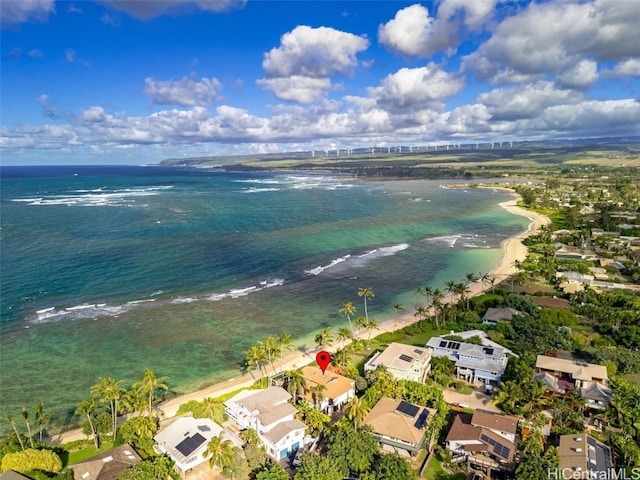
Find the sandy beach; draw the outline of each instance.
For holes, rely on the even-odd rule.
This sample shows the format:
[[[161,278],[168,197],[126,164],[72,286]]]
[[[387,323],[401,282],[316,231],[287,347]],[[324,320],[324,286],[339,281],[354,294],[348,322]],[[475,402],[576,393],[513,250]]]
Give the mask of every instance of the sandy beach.
[[[527,248],[523,245],[522,240],[530,235],[534,234],[542,227],[551,221],[545,216],[525,209],[517,205],[518,198],[512,190],[507,188],[493,187],[488,188],[505,190],[514,193],[514,199],[499,204],[504,208],[512,213],[526,217],[531,221],[526,231],[505,241],[503,245],[503,257],[499,265],[489,273],[489,276],[496,279],[496,284],[500,283],[517,272],[513,262],[525,260],[527,253]],[[165,422],[175,416],[180,405],[192,400],[200,401],[208,397],[217,397],[239,389],[248,387],[254,384],[257,378],[250,373],[218,383],[192,393],[185,394],[164,402],[158,406],[161,422]],[[279,371],[299,368],[315,360],[315,351],[294,351],[275,363],[275,369]],[[406,313],[379,325],[375,333],[377,335],[405,327],[417,321],[413,313]],[[56,444],[62,444],[72,441],[87,438],[79,429],[60,433],[51,437],[51,443]],[[476,296],[491,288],[485,283],[478,281],[470,286],[470,296]],[[330,352],[336,351],[340,346],[339,341],[325,348]],[[450,295],[445,301],[452,301]]]

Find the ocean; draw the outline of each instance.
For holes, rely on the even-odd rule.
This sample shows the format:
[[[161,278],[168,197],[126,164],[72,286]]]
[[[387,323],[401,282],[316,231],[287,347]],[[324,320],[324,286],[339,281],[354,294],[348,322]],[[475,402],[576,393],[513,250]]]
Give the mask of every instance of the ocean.
[[[358,288],[371,287],[375,294],[368,311],[380,323],[393,317],[395,303],[411,311],[416,303],[415,289],[428,285],[443,288],[447,280],[463,281],[466,272],[485,273],[500,263],[502,241],[526,229],[529,220],[509,213],[497,204],[511,197],[503,190],[442,188],[450,181],[363,181],[325,173],[247,172],[237,173],[176,167],[92,166],[1,167],[0,296],[0,416],[19,416],[20,409],[44,400],[55,430],[71,422],[76,405],[89,396],[89,389],[102,375],[135,382],[146,367],[169,377],[171,392],[184,393],[241,374],[245,349],[270,335],[292,334],[299,349],[313,348],[313,334],[325,326],[342,327],[347,321],[337,310],[349,300],[363,313]]]

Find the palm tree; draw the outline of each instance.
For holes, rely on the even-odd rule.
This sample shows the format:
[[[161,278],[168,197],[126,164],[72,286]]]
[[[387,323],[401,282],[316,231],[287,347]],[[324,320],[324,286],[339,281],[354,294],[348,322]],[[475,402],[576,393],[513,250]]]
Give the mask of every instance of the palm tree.
[[[320,408],[320,406],[325,397],[323,392],[326,391],[326,386],[322,384],[316,384],[309,389],[310,392],[314,401],[314,405],[316,408]]]
[[[44,428],[49,422],[51,417],[51,413],[44,413],[44,402],[39,402],[35,407],[36,414],[35,419],[35,424],[39,430],[39,441],[42,442]]]
[[[123,409],[126,412],[136,413],[136,411],[139,416],[143,414],[147,407],[147,399],[146,394],[139,385],[134,384],[130,390],[126,392],[122,399]]]
[[[21,411],[21,416],[25,422],[27,428],[28,436],[30,442],[31,448],[34,448],[33,437],[31,431],[30,425],[29,414],[27,407],[23,407]]]
[[[363,297],[364,303],[365,317],[368,323],[368,315],[367,300],[374,299],[375,295],[373,291],[370,287],[363,287],[358,290],[358,293],[357,293],[359,297]]]
[[[266,361],[267,357],[265,350],[258,345],[252,345],[247,351],[243,352],[245,355],[245,362],[248,368],[252,368],[256,370],[261,370]],[[253,377],[253,372],[251,372],[251,373]]]
[[[362,329],[366,328],[367,324],[367,320],[365,317],[359,316],[355,319],[355,323],[359,328],[358,334],[360,334],[362,330]]]
[[[307,385],[306,380],[302,374],[300,369],[295,370],[290,370],[285,372],[286,379],[286,389],[294,398],[294,405],[298,400],[298,395],[303,394],[307,391]]]
[[[356,308],[353,304],[351,301],[344,303],[342,307],[339,311],[341,313],[345,314],[349,323],[352,335],[353,336],[354,335],[353,326],[351,320],[351,316],[355,314],[356,310]]]
[[[169,387],[165,382],[170,377],[166,376],[157,377],[151,369],[146,368],[142,378],[139,382],[134,383],[133,388],[140,387],[141,392],[148,394],[148,405],[149,415],[151,415],[154,396],[155,391],[159,389],[167,391]]]
[[[368,350],[370,342],[371,338],[371,334],[373,330],[378,328],[378,325],[376,320],[372,318],[368,320],[366,328],[367,328],[368,332],[366,347]]]
[[[219,437],[213,437],[207,446],[207,450],[205,452],[205,457],[210,456],[209,463],[212,469],[216,466],[220,467],[222,469],[231,465],[234,456],[233,443],[229,440],[223,440]]]
[[[352,337],[352,332],[347,328],[343,328],[338,331],[336,338],[337,340],[342,342],[342,348],[344,349],[347,340],[350,340]]]
[[[369,408],[363,403],[360,397],[355,396],[350,400],[345,407],[347,418],[354,422],[354,428],[357,432],[359,426],[364,420],[367,416],[369,412]]]
[[[99,383],[92,386],[90,390],[91,394],[97,397],[101,400],[109,404],[110,409],[112,416],[112,431],[113,437],[115,440],[117,428],[118,404],[122,396],[126,391],[123,380],[119,380],[117,381],[110,377],[99,377]]]
[[[81,402],[78,406],[75,413],[78,415],[85,415],[87,418],[90,426],[94,441],[95,448],[98,449],[100,448],[100,443],[99,438],[96,427],[94,423],[94,415],[96,411],[99,407],[99,402],[94,396]]]
[[[278,340],[278,349],[280,353],[280,358],[282,359],[285,351],[292,351],[294,348],[293,340],[291,335],[287,333],[282,333]]]
[[[315,337],[315,342],[317,347],[321,348],[329,344],[333,338],[330,327],[324,327]]]
[[[426,305],[429,305],[434,292],[433,288],[429,286],[427,286],[423,288],[424,296],[425,296],[427,300],[426,301]]]
[[[439,329],[439,325],[438,314],[441,313],[443,306],[442,300],[444,297],[443,293],[439,289],[435,289],[433,293],[432,308],[433,306],[436,326],[436,329]]]
[[[219,405],[220,404],[211,397],[207,397],[202,400],[202,412],[205,416],[215,422],[215,415]]]
[[[456,288],[456,282],[452,280],[451,281],[447,281],[445,284],[447,288],[447,291],[451,294],[452,298],[452,303],[455,302]]]
[[[267,361],[272,367],[274,374],[276,373],[273,363],[274,356],[279,354],[279,350],[278,341],[274,336],[268,336],[264,343],[260,342],[259,343],[264,349],[267,355]]]
[[[403,308],[401,304],[394,304],[393,307],[395,311],[394,322],[394,326],[393,330],[396,331],[397,321],[398,316],[401,310],[403,310]]]
[[[7,421],[11,424],[18,440],[21,447],[21,450],[24,451],[25,449],[22,439],[21,435],[18,431],[15,422],[11,416],[7,415],[6,417]]]

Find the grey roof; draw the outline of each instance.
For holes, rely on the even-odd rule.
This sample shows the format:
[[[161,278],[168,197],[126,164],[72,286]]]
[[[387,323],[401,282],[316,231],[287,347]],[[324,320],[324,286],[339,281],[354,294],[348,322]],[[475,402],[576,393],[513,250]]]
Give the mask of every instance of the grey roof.
[[[258,407],[260,413],[256,416],[264,426],[270,425],[286,417],[297,413],[297,409],[288,402],[283,404],[271,405],[266,404]]]
[[[142,460],[132,447],[128,444],[124,444],[101,453],[69,467],[73,472],[75,479],[92,480],[116,480],[119,475],[126,469],[139,463]]]
[[[245,406],[248,410],[252,411],[257,410],[262,412],[265,409],[274,405],[285,402],[291,398],[291,395],[284,389],[280,387],[269,387],[263,390],[258,390],[244,398],[235,400],[238,403]]]
[[[597,383],[594,383],[588,387],[581,390],[581,396],[588,399],[605,403],[611,402],[612,398],[612,392],[608,389]]]
[[[469,361],[462,359],[460,359],[455,362],[456,367],[487,371],[488,372],[500,374],[504,373],[507,364],[504,365],[491,361],[485,359],[479,362],[477,361]]]
[[[0,480],[29,480],[29,478],[23,475],[12,470],[8,470],[0,474]]]
[[[290,433],[300,429],[306,429],[306,425],[302,422],[298,420],[294,419],[280,423],[270,430],[264,433],[263,436],[271,442],[271,443],[276,444],[283,438]]]
[[[499,307],[501,308],[490,307],[487,311],[483,317],[486,320],[493,321],[512,320],[513,316],[528,316],[528,314],[524,312],[508,307]]]

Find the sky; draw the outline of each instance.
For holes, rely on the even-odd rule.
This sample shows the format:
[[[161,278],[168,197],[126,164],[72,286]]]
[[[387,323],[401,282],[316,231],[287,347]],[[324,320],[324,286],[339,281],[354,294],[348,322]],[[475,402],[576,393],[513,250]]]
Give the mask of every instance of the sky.
[[[390,1],[124,0],[0,0],[0,163],[5,165],[82,164],[154,164],[166,158],[417,145],[436,145],[640,135],[640,0],[443,0],[419,2]]]

